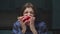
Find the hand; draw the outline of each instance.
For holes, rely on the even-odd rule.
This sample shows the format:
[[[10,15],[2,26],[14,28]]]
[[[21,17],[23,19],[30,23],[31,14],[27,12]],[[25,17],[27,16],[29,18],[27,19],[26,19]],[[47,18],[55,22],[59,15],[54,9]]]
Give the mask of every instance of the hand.
[[[35,23],[35,17],[31,17],[30,20],[30,28],[33,33],[33,34],[37,34],[37,32],[35,28],[34,21]]]
[[[18,17],[18,21],[20,22],[22,29],[22,33],[25,34],[26,30],[26,26],[24,21],[23,23],[24,16],[20,17]]]

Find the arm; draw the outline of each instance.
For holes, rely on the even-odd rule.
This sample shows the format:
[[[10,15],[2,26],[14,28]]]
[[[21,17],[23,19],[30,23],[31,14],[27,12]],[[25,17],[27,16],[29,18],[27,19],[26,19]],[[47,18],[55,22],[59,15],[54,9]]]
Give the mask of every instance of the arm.
[[[22,34],[21,30],[18,26],[17,23],[18,25],[18,20],[17,22],[13,24],[13,27],[12,34]]]
[[[47,27],[45,22],[41,22],[39,25],[39,31],[38,29],[39,34],[48,34],[48,32]]]
[[[33,26],[31,23],[30,28],[33,34],[37,34],[37,32],[35,28],[35,27],[34,23]]]
[[[35,24],[34,26],[35,21],[35,17],[31,17],[30,22],[30,30],[31,30],[33,34],[38,34],[35,28]]]

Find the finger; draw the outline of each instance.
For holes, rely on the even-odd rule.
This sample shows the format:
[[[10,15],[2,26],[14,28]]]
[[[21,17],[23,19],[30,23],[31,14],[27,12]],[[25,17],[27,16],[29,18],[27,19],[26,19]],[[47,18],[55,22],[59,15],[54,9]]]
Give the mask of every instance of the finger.
[[[18,21],[19,21],[22,26],[23,24],[22,18],[24,18],[23,15],[22,17],[18,17]]]
[[[35,20],[35,17],[33,17],[33,20]]]
[[[24,20],[29,20],[31,18],[27,16],[26,16],[22,19],[24,23],[26,21]]]
[[[30,25],[34,24],[35,18],[36,17],[31,17],[30,20]]]
[[[29,21],[27,20],[21,24],[23,24],[23,25]]]
[[[19,20],[17,21],[22,21],[22,20],[24,17],[23,16],[21,17],[16,18]]]
[[[20,19],[23,19],[24,17],[25,16],[21,16]]]
[[[23,23],[25,23],[29,22],[29,20],[27,20]]]
[[[25,17],[21,20],[25,20],[27,17],[28,16],[23,16]]]

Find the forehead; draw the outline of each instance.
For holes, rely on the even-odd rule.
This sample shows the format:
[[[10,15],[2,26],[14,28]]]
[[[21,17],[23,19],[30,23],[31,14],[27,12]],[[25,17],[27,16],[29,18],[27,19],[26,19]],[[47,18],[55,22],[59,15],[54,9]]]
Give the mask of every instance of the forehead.
[[[24,12],[29,11],[33,11],[33,10],[30,6],[28,9],[27,7],[24,11]]]

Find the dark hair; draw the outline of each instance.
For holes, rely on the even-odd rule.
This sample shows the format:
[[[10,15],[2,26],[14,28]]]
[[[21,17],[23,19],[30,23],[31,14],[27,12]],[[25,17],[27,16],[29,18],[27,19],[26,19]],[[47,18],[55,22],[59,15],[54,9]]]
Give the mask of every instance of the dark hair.
[[[18,16],[22,16],[25,9],[31,7],[34,11],[34,16],[36,16],[36,7],[34,7],[32,3],[26,3],[22,8],[20,12],[20,15]]]

